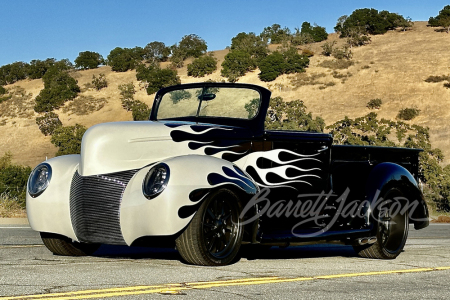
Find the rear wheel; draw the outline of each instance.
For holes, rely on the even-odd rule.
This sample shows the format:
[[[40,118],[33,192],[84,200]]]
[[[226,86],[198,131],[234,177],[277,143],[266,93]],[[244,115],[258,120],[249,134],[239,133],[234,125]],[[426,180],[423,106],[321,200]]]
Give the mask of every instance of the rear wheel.
[[[53,254],[67,256],[84,256],[91,255],[101,246],[98,244],[93,244],[81,243],[73,241],[69,238],[56,234],[40,232],[41,238],[44,244]]]
[[[406,242],[408,234],[409,220],[407,211],[403,213],[400,212],[392,214],[394,209],[391,210],[392,206],[387,206],[388,209],[378,212],[377,231],[377,240],[373,245],[354,246],[354,249],[359,256],[367,258],[388,259],[395,259],[402,251]],[[392,200],[396,197],[402,197],[403,195],[398,189],[390,189],[383,197],[383,199]]]
[[[240,218],[241,208],[238,197],[231,191],[227,189],[220,189],[209,195],[200,208],[185,231],[177,238],[176,243],[177,248],[180,254],[185,261],[191,264],[210,266],[226,265],[232,263],[236,258],[242,241],[243,233],[243,229]]]

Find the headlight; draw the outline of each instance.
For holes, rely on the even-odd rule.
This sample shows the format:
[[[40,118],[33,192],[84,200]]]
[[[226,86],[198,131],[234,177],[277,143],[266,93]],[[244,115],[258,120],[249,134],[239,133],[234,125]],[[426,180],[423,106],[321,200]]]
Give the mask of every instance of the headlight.
[[[28,182],[28,190],[29,194],[33,197],[36,197],[43,193],[48,186],[52,176],[52,170],[50,165],[46,163],[42,163],[35,168],[30,175]]]
[[[145,196],[149,199],[151,199],[159,195],[166,187],[168,183],[170,175],[169,167],[165,163],[160,163],[150,169],[145,178],[143,184],[143,192]]]

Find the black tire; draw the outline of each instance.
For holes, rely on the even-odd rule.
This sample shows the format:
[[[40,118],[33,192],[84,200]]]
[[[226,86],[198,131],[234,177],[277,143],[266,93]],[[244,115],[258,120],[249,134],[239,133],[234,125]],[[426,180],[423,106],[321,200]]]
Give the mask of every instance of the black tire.
[[[98,244],[91,244],[74,242],[69,238],[56,234],[40,232],[41,238],[44,244],[52,253],[56,255],[69,256],[86,256],[91,255],[101,246]]]
[[[392,215],[387,211],[384,213],[378,212],[377,229],[377,240],[373,245],[353,246],[354,249],[360,257],[380,259],[394,259],[402,252],[406,242],[408,234],[409,222],[408,212]],[[403,197],[403,194],[397,189],[389,189],[382,198],[386,200],[391,200],[395,197]]]
[[[176,240],[176,246],[180,254],[185,261],[190,264],[209,266],[217,266],[226,265],[234,262],[237,257],[242,241],[243,233],[243,228],[241,224],[240,214],[242,210],[238,197],[231,191],[227,189],[220,189],[213,192],[207,197],[186,229]]]

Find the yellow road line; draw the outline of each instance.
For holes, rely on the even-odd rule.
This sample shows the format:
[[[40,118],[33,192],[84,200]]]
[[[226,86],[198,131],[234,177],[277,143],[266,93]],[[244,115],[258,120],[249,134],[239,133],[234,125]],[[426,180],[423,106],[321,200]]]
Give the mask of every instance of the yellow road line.
[[[35,299],[69,300],[80,299],[102,298],[135,295],[161,293],[168,294],[173,293],[175,294],[185,290],[202,289],[206,289],[216,287],[222,287],[255,285],[275,283],[296,282],[319,280],[322,279],[334,279],[354,277],[365,276],[386,275],[408,273],[414,273],[450,270],[450,266],[448,267],[423,268],[396,270],[382,271],[328,275],[309,277],[283,278],[284,277],[270,277],[248,278],[227,280],[203,282],[179,283],[148,286],[138,286],[117,288],[90,290],[45,294],[23,296],[5,297],[0,297],[0,300]]]

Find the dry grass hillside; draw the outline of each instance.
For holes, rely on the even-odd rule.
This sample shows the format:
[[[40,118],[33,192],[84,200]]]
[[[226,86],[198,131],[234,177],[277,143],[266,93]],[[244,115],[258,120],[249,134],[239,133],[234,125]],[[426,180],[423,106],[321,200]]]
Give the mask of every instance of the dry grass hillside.
[[[269,83],[261,82],[258,78],[258,70],[249,73],[238,81],[262,85],[272,90],[274,96],[282,96],[286,101],[302,99],[312,113],[323,117],[328,125],[346,116],[353,118],[365,115],[371,111],[365,106],[369,100],[380,97],[384,103],[377,112],[381,118],[394,119],[401,108],[415,107],[421,110],[420,115],[409,122],[430,127],[432,146],[441,148],[446,156],[445,164],[450,162],[450,89],[443,88],[443,83],[428,83],[424,80],[431,75],[449,75],[450,71],[449,34],[435,32],[434,28],[428,28],[425,22],[416,22],[411,31],[392,31],[380,36],[372,36],[372,44],[353,49],[353,58],[354,64],[346,69],[335,69],[322,67],[321,63],[333,59],[320,55],[322,42],[305,47],[317,53],[311,59],[310,66],[305,73],[298,75],[284,75]],[[70,102],[56,112],[65,126],[79,123],[88,127],[98,123],[115,121],[132,120],[131,112],[126,112],[121,106],[118,85],[130,82],[134,83],[138,91],[134,98],[151,105],[154,95],[148,96],[143,86],[136,79],[134,70],[123,73],[112,72],[109,67],[102,67],[94,70],[78,71],[72,73],[82,90],[78,98]],[[48,157],[53,157],[57,150],[39,130],[35,122],[36,115],[32,109],[34,99],[43,87],[42,80],[25,80],[6,87],[16,91],[13,99],[0,103],[0,154],[10,150],[14,155],[14,161],[18,163],[33,166]],[[201,78],[187,77],[186,61],[184,67],[178,70],[182,83],[197,82],[210,79],[223,80],[219,70],[211,75]],[[104,72],[108,81],[108,87],[99,91],[87,87],[93,76]],[[87,102],[101,109],[85,115],[76,115]],[[214,53],[220,65],[228,50],[221,50]],[[335,34],[331,34],[328,39],[338,41],[338,45],[344,43]]]

